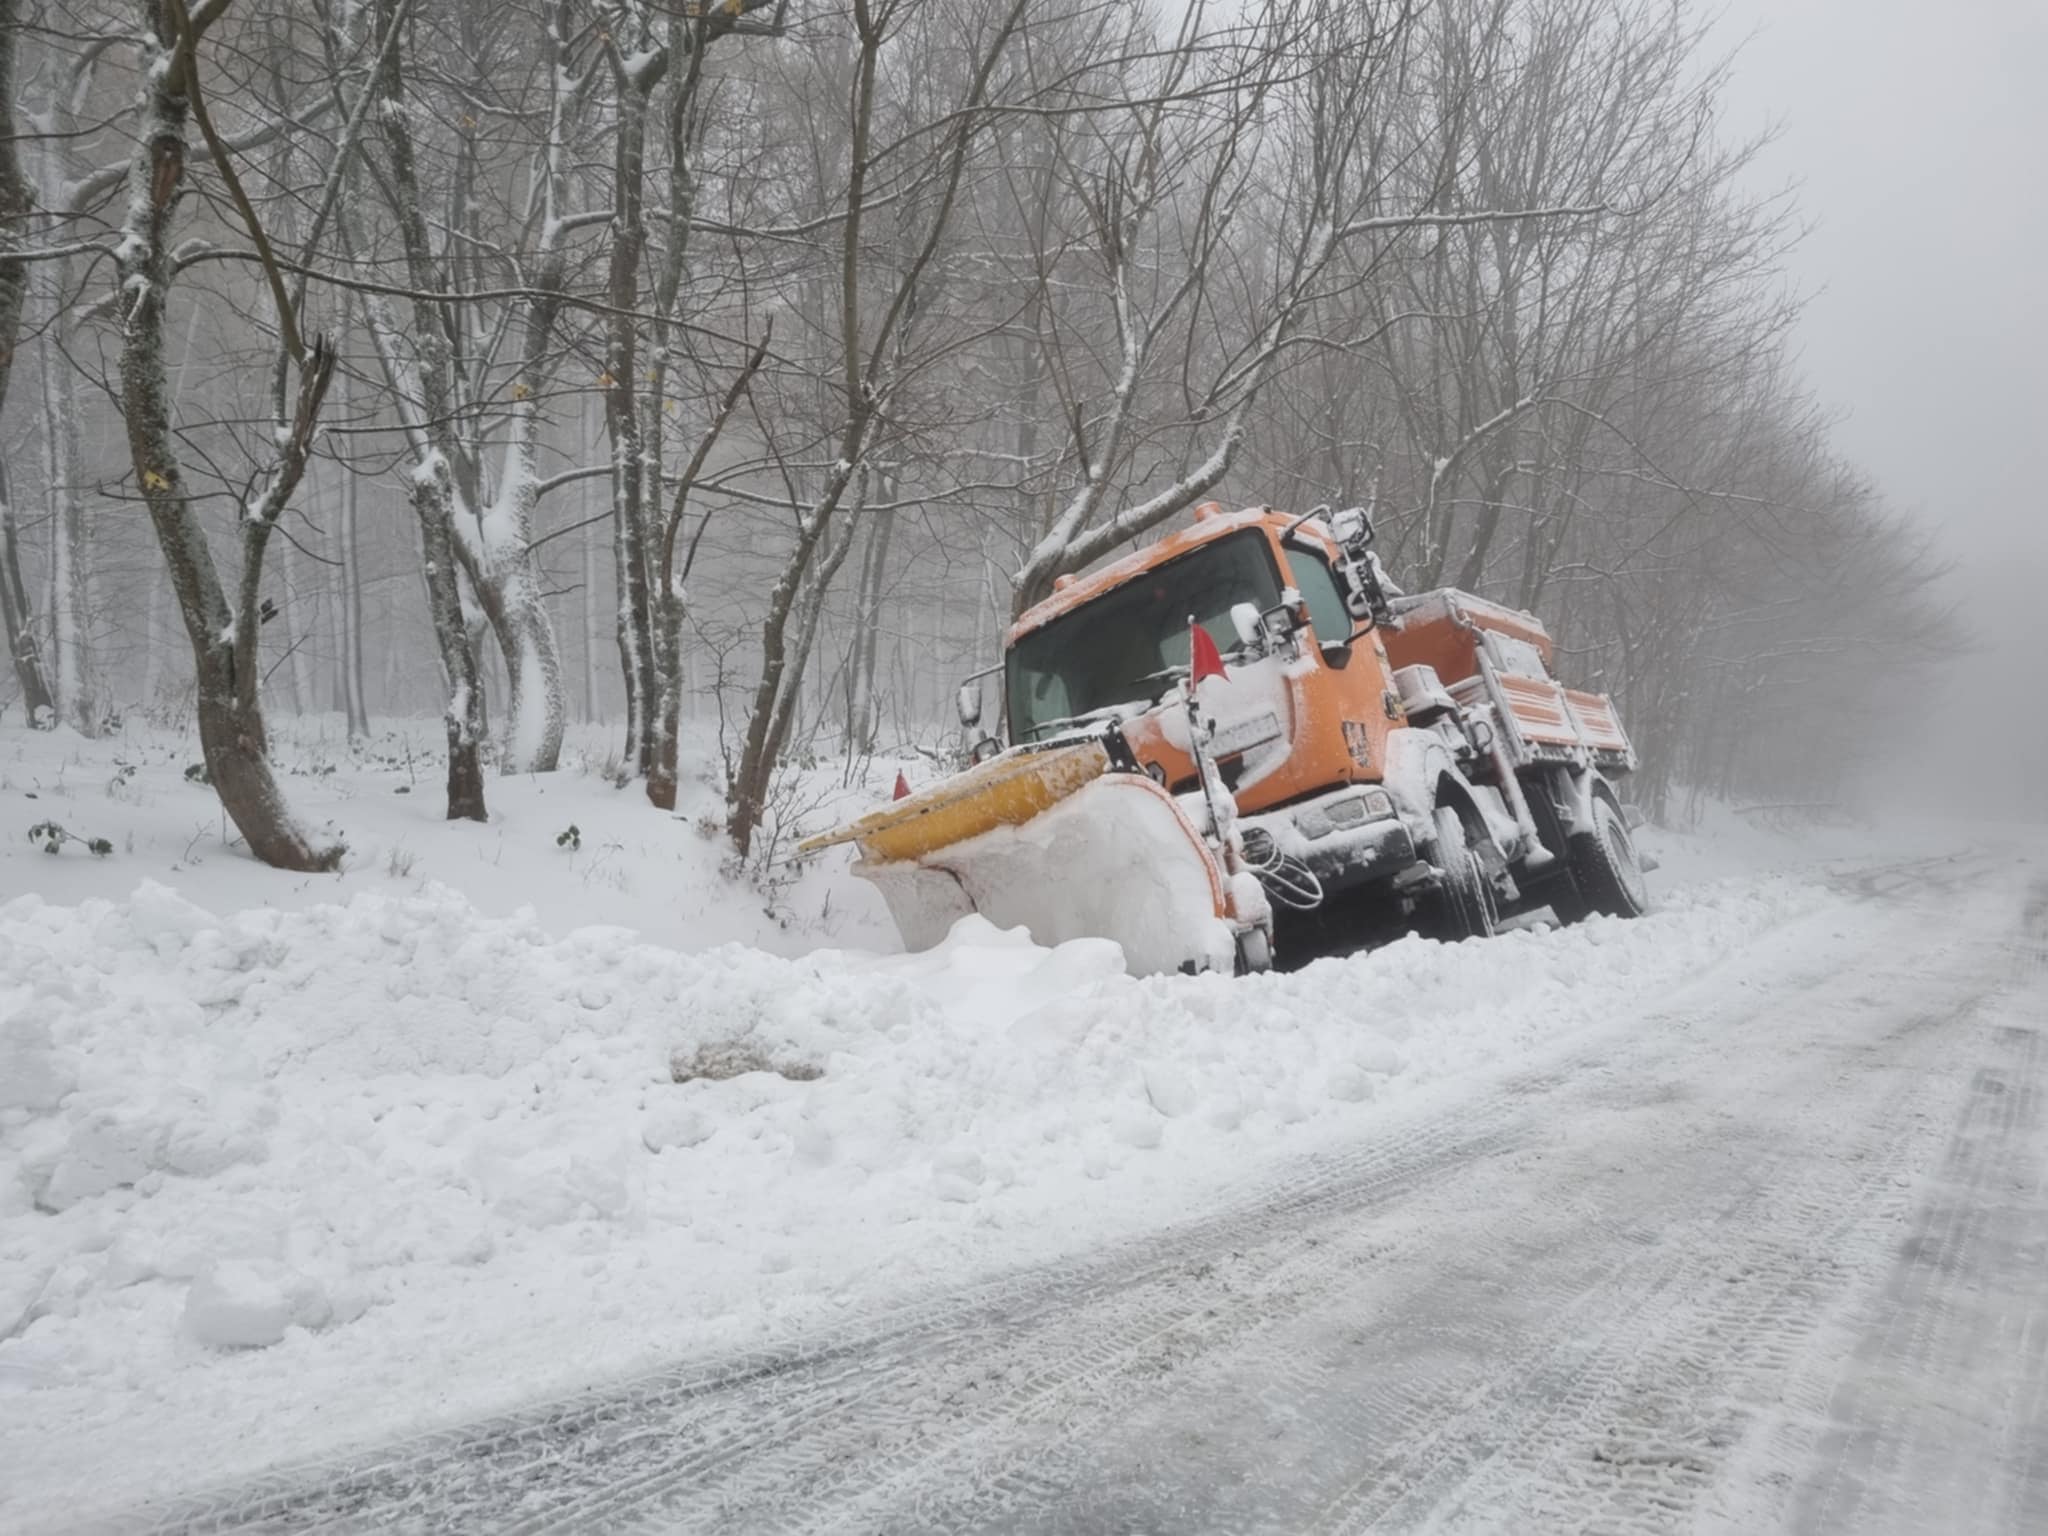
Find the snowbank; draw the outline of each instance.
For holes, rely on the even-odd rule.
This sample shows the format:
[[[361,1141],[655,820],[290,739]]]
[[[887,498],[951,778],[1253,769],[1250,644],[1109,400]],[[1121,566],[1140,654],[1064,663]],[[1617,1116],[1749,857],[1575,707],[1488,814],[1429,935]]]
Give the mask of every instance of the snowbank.
[[[0,900],[28,892],[67,902],[127,893],[147,877],[221,912],[255,905],[300,908],[343,902],[366,890],[415,895],[433,884],[451,887],[488,915],[506,917],[529,906],[554,933],[591,922],[619,924],[672,947],[698,950],[733,941],[792,955],[828,943],[895,949],[894,931],[878,893],[846,873],[843,857],[802,870],[780,869],[772,894],[728,872],[719,768],[711,757],[685,753],[674,815],[652,809],[640,784],[613,782],[616,730],[573,728],[558,773],[489,777],[487,824],[446,821],[438,723],[390,720],[368,741],[350,747],[336,719],[283,717],[272,722],[272,755],[294,813],[324,841],[343,841],[349,850],[339,873],[299,877],[264,868],[235,840],[212,787],[186,777],[201,756],[193,736],[131,720],[119,734],[90,741],[67,729],[36,733],[0,724]],[[783,820],[780,846],[885,802],[897,762],[870,763],[866,781],[836,762],[792,772],[775,808]],[[76,843],[51,856],[23,836],[28,826],[52,819],[79,838],[104,839],[114,851],[97,859]],[[920,783],[931,768],[907,765]]]
[[[838,1311],[1175,1219],[1286,1155],[1349,1134],[1431,1084],[1517,1060],[1671,986],[1827,898],[1811,884],[1770,879],[1675,895],[1652,918],[1447,947],[1418,939],[1290,976],[1128,978],[1114,945],[1086,939],[1048,950],[971,918],[926,954],[778,957],[735,945],[688,955],[604,926],[552,937],[533,916],[488,917],[446,888],[218,917],[152,882],[120,901],[0,904],[0,1420],[24,1497],[84,1475],[142,1486],[197,1451],[211,1474],[467,1414],[795,1326]]]

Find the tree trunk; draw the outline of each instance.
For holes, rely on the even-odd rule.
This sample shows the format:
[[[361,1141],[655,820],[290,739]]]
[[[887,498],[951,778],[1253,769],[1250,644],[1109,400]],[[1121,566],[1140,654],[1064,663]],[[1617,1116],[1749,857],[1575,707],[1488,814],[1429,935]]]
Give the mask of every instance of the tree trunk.
[[[605,406],[611,445],[619,651],[627,704],[627,756],[642,776],[654,772],[661,704],[657,668],[649,502],[661,489],[647,484],[640,413],[637,407],[638,355],[637,325],[632,313],[639,305],[639,269],[645,244],[644,198],[646,121],[650,102],[641,78],[617,72],[617,122],[614,161],[615,206],[608,278],[608,299],[614,310],[607,323]]]
[[[273,866],[307,873],[337,868],[344,848],[316,846],[292,818],[271,770],[253,667],[253,569],[245,563],[242,613],[231,611],[196,510],[185,491],[172,428],[164,339],[171,277],[170,226],[184,177],[186,120],[189,110],[182,54],[173,47],[168,11],[144,0],[145,77],[138,148],[131,170],[131,204],[115,264],[121,296],[120,400],[133,467],[171,577],[194,655],[200,744],[216,794],[257,858]],[[260,560],[261,540],[244,540],[244,561]],[[310,397],[315,413],[324,381]]]
[[[752,835],[760,824],[788,713],[782,706],[782,689],[800,684],[804,657],[801,646],[795,658],[789,651],[789,622],[798,609],[811,560],[856,472],[856,460],[865,453],[869,416],[866,408],[856,409],[845,431],[839,459],[828,473],[824,491],[805,520],[770,601],[761,632],[762,660],[741,757],[728,789],[727,831],[742,859],[750,852]],[[834,572],[851,541],[847,539],[830,566]]]
[[[363,662],[363,610],[357,473],[351,463],[341,461],[338,528],[340,637],[338,660],[341,700],[349,743],[354,744],[366,738],[369,732]],[[347,373],[340,375],[340,415],[349,419],[350,387]]]
[[[654,807],[673,812],[677,798],[681,703],[683,691],[682,630],[686,607],[681,593],[670,587],[664,591],[658,609],[658,657],[655,669],[656,685],[649,736],[653,749],[646,768],[646,794]]]
[[[501,768],[506,773],[552,772],[558,767],[566,714],[559,647],[546,606],[533,537],[540,483],[539,448],[541,402],[550,388],[549,354],[568,269],[559,224],[567,189],[565,115],[568,93],[563,56],[568,24],[566,0],[552,0],[544,12],[551,55],[548,125],[541,155],[542,226],[538,267],[522,305],[524,330],[519,369],[514,379],[511,431],[496,492],[489,505],[474,505],[475,519],[457,518],[460,548],[479,599],[497,639],[508,677]]]
[[[889,568],[887,564],[895,516],[894,507],[884,507],[870,524],[867,555],[863,566],[856,617],[855,656],[849,679],[848,746],[860,756],[873,754],[880,726],[880,706],[875,682],[883,592]],[[893,489],[885,487],[884,500],[893,500]]]
[[[532,560],[530,555],[515,557],[493,574],[474,579],[471,587],[496,639],[506,672],[506,681],[501,769],[506,773],[553,772],[558,765],[565,720],[559,652],[553,628],[539,594],[539,585],[532,572],[524,568]]]
[[[7,642],[27,718],[33,726],[54,716],[54,702],[45,682],[30,625],[31,613],[20,570],[15,510],[4,460],[0,460],[0,623],[4,623]]]
[[[487,820],[479,749],[486,734],[483,713],[483,693],[475,655],[465,627],[456,561],[451,505],[455,494],[446,459],[436,459],[429,474],[414,476],[413,505],[420,525],[429,593],[430,616],[444,668],[446,681],[444,720],[448,754],[446,819]]]
[[[47,676],[58,717],[89,738],[100,734],[101,714],[95,692],[88,630],[90,563],[84,512],[78,493],[83,474],[79,416],[67,365],[46,339],[41,351],[46,487],[50,530],[47,602],[49,631],[46,651]]]
[[[0,255],[29,247],[30,223],[34,203],[33,192],[20,162],[15,116],[17,43],[22,27],[20,0],[0,0]],[[19,331],[27,298],[31,268],[25,263],[0,261],[0,412],[4,410]]]
[[[6,644],[29,721],[34,724],[53,713],[54,702],[31,631],[32,612],[21,573],[15,507],[4,461],[0,461],[0,624],[4,624]],[[28,247],[34,198],[21,165],[15,127],[16,49],[21,27],[19,0],[0,0],[0,254]],[[0,261],[0,420],[4,411],[30,281],[29,265]]]
[[[780,760],[796,718],[809,660],[814,653],[826,596],[856,537],[863,507],[857,504],[849,510],[845,530],[838,544],[830,551],[814,577],[803,604],[797,641],[790,656],[789,669],[770,731],[768,753],[771,764]]]
[[[380,300],[365,301],[364,313],[383,366],[404,411],[417,410],[418,418],[408,432],[416,459],[409,492],[419,526],[431,624],[441,661],[447,752],[447,819],[487,820],[480,755],[485,735],[481,678],[464,613],[456,528],[452,392],[449,379],[453,320],[427,295],[443,287],[429,247],[401,63],[404,47],[394,45],[380,61],[376,87],[382,99],[379,118],[388,158],[393,209],[406,255],[408,276],[418,291],[412,300],[413,340],[419,359],[416,369],[402,356],[393,319]],[[376,25],[386,34],[399,20],[400,0],[378,0]]]
[[[342,700],[348,737],[352,743],[366,739],[369,731],[363,650],[363,610],[357,478],[351,469],[343,477],[340,518],[342,639],[339,661]]]
[[[599,720],[596,660],[600,633],[596,597],[596,536],[590,482],[585,480],[580,488],[578,521],[582,525],[578,534],[581,584],[581,683],[582,719],[585,724],[594,724]],[[587,462],[594,442],[589,408],[586,403],[581,412],[581,462]]]

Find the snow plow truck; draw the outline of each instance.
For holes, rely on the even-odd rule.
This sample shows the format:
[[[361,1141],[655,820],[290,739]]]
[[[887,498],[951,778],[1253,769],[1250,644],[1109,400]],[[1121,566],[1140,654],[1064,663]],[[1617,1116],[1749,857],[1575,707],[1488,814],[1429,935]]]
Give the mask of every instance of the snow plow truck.
[[[1048,945],[1090,936],[1119,942],[1132,973],[1258,970],[1351,950],[1413,928],[1450,940],[1488,936],[1506,916],[1548,906],[1566,924],[1597,913],[1634,917],[1647,908],[1646,868],[1620,788],[1637,758],[1608,697],[1564,687],[1552,676],[1553,643],[1538,618],[1453,589],[1403,595],[1384,575],[1365,511],[1230,511],[1208,502],[1184,529],[1082,577],[1066,576],[1007,631],[1002,663],[963,684],[958,705],[969,743],[960,771],[803,847],[857,845],[855,872],[878,885],[909,948],[929,948],[970,912]],[[982,730],[984,680],[1000,677],[1002,740]]]

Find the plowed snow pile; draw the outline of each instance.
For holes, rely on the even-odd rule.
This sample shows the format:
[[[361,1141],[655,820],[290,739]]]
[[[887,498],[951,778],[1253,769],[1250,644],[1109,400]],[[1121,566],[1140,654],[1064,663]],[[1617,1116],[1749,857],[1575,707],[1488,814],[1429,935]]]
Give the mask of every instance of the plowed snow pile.
[[[153,883],[120,900],[58,907],[30,895],[0,906],[0,1431],[15,1497],[52,1497],[74,1476],[143,1489],[177,1458],[176,1483],[477,1412],[793,1327],[900,1292],[1090,1245],[1189,1213],[1284,1154],[1352,1134],[1434,1083],[1503,1064],[1623,1008],[1639,1012],[1758,933],[1829,900],[1818,885],[1775,877],[1677,892],[1655,916],[1448,948],[1419,939],[1287,977],[1129,979],[1114,946],[1089,940],[1046,950],[971,918],[927,955],[779,958],[738,946],[685,955],[609,927],[552,937],[529,918],[486,918],[449,890],[217,917]]]

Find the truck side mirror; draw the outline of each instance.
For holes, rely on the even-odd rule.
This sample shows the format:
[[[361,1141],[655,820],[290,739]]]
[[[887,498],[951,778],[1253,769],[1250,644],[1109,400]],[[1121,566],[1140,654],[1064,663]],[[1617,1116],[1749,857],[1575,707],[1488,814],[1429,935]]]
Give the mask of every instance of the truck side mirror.
[[[1332,535],[1339,544],[1355,554],[1367,548],[1374,542],[1375,534],[1369,512],[1364,507],[1349,507],[1333,514],[1329,520]]]
[[[1229,616],[1240,645],[1257,648],[1264,636],[1260,611],[1254,603],[1246,601],[1233,604]]]
[[[1266,650],[1269,654],[1287,645],[1307,624],[1307,609],[1299,591],[1291,587],[1283,589],[1280,602],[1259,614],[1259,623]]]
[[[979,682],[972,681],[961,684],[956,695],[956,706],[958,717],[963,728],[971,731],[981,722],[983,711],[982,691]]]

